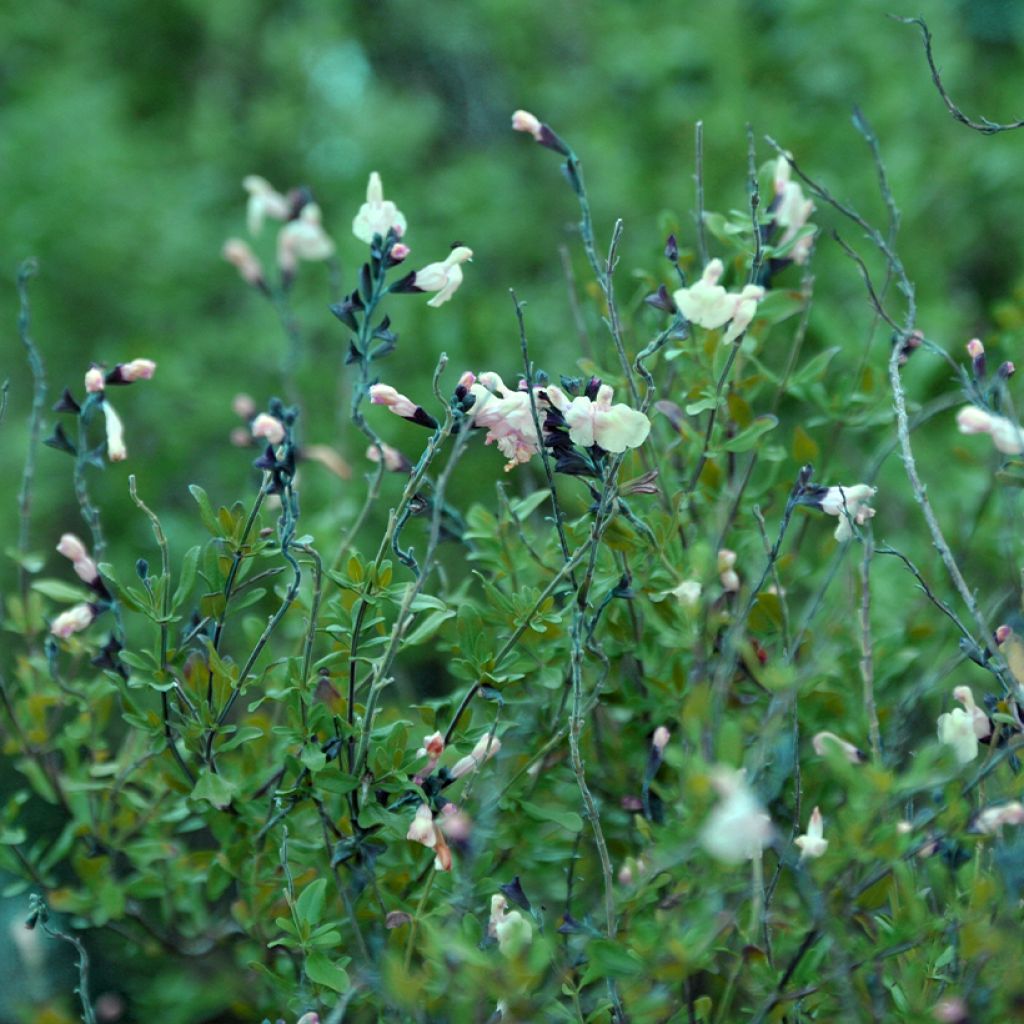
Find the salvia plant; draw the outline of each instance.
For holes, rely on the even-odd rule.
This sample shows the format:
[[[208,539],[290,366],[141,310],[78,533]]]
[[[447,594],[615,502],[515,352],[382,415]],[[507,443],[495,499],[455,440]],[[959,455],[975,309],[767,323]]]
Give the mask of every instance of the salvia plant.
[[[854,120],[876,167],[889,222],[877,225],[834,195],[778,144],[749,137],[748,208],[722,215],[705,209],[699,123],[694,222],[655,244],[661,271],[640,273],[644,302],[621,301],[620,220],[610,233],[594,224],[580,156],[550,125],[520,110],[511,125],[561,169],[578,212],[577,241],[593,282],[574,302],[601,330],[584,356],[565,363],[534,342],[529,304],[508,294],[509,338],[486,366],[453,366],[438,352],[432,378],[395,386],[403,308],[420,301],[453,319],[473,282],[472,224],[448,252],[414,253],[414,196],[397,205],[374,172],[347,239],[304,187],[281,193],[260,176],[246,178],[248,240],[229,239],[222,253],[283,326],[280,396],[236,396],[232,458],[253,462],[250,492],[223,504],[216,479],[194,484],[195,543],[179,549],[130,472],[133,404],[161,382],[153,352],[82,370],[48,415],[44,363],[29,320],[31,263],[22,268],[20,328],[34,384],[28,455],[19,495],[18,581],[4,596],[8,651],[2,667],[3,746],[21,781],[2,806],[0,856],[9,894],[24,894],[27,929],[19,929],[20,1019],[38,1020],[32,974],[65,959],[79,979],[54,1019],[192,1021],[654,1021],[1011,1020],[1019,1013],[1024,833],[1018,753],[1024,742],[1024,657],[1014,602],[971,581],[950,531],[949,495],[922,477],[913,442],[924,431],[963,441],[996,490],[1020,486],[1024,435],[1014,410],[1013,366],[917,320],[913,281],[897,250],[898,212],[877,141],[862,114]],[[308,442],[296,373],[303,337],[291,307],[297,275],[328,273],[342,297],[329,310],[361,470],[331,447]],[[831,227],[892,346],[860,364],[857,407],[843,413],[851,388],[810,343],[815,246]],[[91,483],[106,466],[152,534],[134,565],[111,561]],[[341,477],[362,504],[335,532],[304,524],[302,477],[318,464]],[[33,534],[32,479],[64,468],[85,529],[46,539]],[[914,366],[944,360],[953,390],[924,407],[912,397]],[[494,452],[487,479],[457,486],[468,450],[483,443]],[[123,1006],[89,982],[98,960],[117,964]],[[916,533],[935,553],[917,564],[897,541]],[[42,835],[24,824],[41,803],[58,826]],[[839,458],[844,430],[875,455]],[[1008,127],[963,116],[934,75],[953,114],[988,133]]]

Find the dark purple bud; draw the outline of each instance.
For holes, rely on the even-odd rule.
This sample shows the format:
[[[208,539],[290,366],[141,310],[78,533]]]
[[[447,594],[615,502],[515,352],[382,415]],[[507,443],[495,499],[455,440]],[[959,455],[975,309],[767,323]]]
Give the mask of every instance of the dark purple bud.
[[[679,253],[678,243],[675,234],[669,234],[666,242],[664,251],[666,259],[674,264],[678,261]]]

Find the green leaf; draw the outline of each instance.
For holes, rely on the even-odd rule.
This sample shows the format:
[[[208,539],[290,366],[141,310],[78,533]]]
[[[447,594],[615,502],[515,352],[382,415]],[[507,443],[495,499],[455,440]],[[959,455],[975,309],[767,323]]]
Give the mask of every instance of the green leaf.
[[[305,963],[305,971],[311,981],[340,993],[345,992],[349,986],[349,978],[343,967],[331,961],[326,954],[319,951],[313,951],[307,957]],[[345,962],[348,963],[348,958],[344,958]]]
[[[224,809],[230,804],[237,787],[221,775],[205,772],[200,777],[192,792],[193,799],[199,800],[204,799],[219,809]]]
[[[295,906],[295,912],[298,919],[310,929],[318,925],[322,916],[325,902],[326,878],[319,878],[306,887],[297,900]]]
[[[32,589],[53,600],[68,603],[76,603],[90,600],[95,595],[81,587],[71,584],[59,579],[51,578],[44,578],[31,582]]]
[[[201,551],[200,546],[194,546],[188,550],[183,558],[179,576],[178,586],[172,598],[171,604],[172,610],[176,610],[190,593],[196,579],[198,562]]]
[[[583,828],[583,819],[577,812],[567,811],[546,807],[523,801],[520,805],[523,811],[536,820],[552,822],[557,824],[571,832],[580,832]]]
[[[593,939],[587,946],[587,953],[590,961],[583,979],[584,985],[601,978],[608,977],[616,978],[637,976],[646,970],[646,965],[639,955],[615,942],[607,939]]]
[[[779,421],[777,416],[766,414],[754,418],[750,425],[735,437],[728,441],[722,446],[725,451],[739,453],[751,450],[762,436],[776,427]]]
[[[188,487],[192,496],[198,504],[202,521],[209,531],[215,536],[221,536],[221,530],[206,491],[202,487],[193,484]]]

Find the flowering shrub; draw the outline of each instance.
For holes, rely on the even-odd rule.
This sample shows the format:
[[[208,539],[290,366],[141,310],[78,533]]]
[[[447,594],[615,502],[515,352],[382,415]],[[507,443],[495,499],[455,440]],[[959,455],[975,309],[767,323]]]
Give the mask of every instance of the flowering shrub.
[[[133,390],[116,413],[108,395],[118,385],[161,386],[151,359],[84,368],[84,385],[64,388],[47,444],[66,460],[86,531],[47,540],[63,558],[48,576],[30,551],[33,442],[24,476],[18,586],[5,597],[6,627],[20,639],[2,677],[5,750],[22,780],[3,808],[0,863],[30,901],[28,925],[73,947],[83,1019],[100,1019],[89,986],[89,948],[112,932],[137,974],[122,980],[135,1018],[161,1020],[688,1021],[1008,1018],[1022,994],[1016,970],[1024,841],[1019,760],[1024,659],[1008,613],[975,593],[947,536],[946,494],[930,494],[914,460],[917,431],[992,435],[973,455],[999,487],[1021,467],[1010,363],[988,375],[980,340],[961,354],[917,324],[913,285],[888,234],[833,197],[781,149],[749,172],[749,210],[724,217],[697,207],[693,238],[672,234],[640,308],[624,313],[617,292],[620,221],[602,255],[579,160],[571,145],[532,113],[516,111],[511,126],[556,155],[579,206],[579,236],[607,337],[593,354],[565,365],[533,343],[529,306],[513,297],[518,345],[497,347],[491,368],[449,367],[445,354],[407,396],[389,381],[403,307],[416,292],[453,319],[475,280],[469,245],[407,271],[416,242],[415,196],[389,201],[374,171],[363,204],[329,217],[305,187],[281,194],[258,175],[245,178],[249,240],[228,240],[222,255],[281,314],[297,278],[361,252],[359,268],[330,310],[351,399],[347,415],[367,462],[357,470],[333,446],[305,441],[303,398],[285,358],[281,398],[222,397],[241,419],[234,456],[257,444],[251,494],[221,506],[215,479],[190,486],[198,524],[191,545],[175,545],[129,474],[125,492],[153,533],[134,567],[108,561],[102,511],[90,497],[91,472],[128,460]],[[856,252],[849,250],[894,344],[873,370],[896,410],[860,423],[884,448],[849,480],[827,470],[842,382],[830,378],[830,352],[805,353],[819,218],[856,223],[900,289],[895,301]],[[364,497],[338,535],[305,533],[300,478],[320,466]],[[902,375],[911,362],[938,357],[956,374],[964,409],[915,410]],[[877,610],[873,578],[882,573],[917,630],[943,657],[925,665]],[[451,486],[480,441],[506,460],[465,504]],[[923,569],[887,542],[905,530],[926,531],[938,560]],[[62,825],[55,836],[32,835],[23,818],[35,801],[54,807]],[[41,360],[28,330],[28,266],[22,276],[22,332],[40,394]],[[875,487],[887,457],[898,449],[905,475]],[[279,222],[271,259],[257,251],[269,220]],[[211,977],[211,991],[177,998],[191,979]],[[335,230],[351,213],[355,243]],[[290,353],[297,329],[282,315]]]

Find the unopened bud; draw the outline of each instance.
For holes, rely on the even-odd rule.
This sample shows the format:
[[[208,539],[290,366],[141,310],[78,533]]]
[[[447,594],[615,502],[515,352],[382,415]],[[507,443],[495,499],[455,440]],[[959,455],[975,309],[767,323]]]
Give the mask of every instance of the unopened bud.
[[[266,286],[262,266],[258,258],[253,252],[246,242],[239,239],[229,239],[222,248],[222,257],[235,267],[244,281],[251,286],[266,290]]]
[[[1011,361],[1005,361],[1000,366],[997,372],[998,377],[1003,380],[1006,380],[1015,374],[1015,364]]]
[[[285,438],[285,427],[281,421],[267,413],[261,413],[256,416],[251,425],[251,433],[254,438],[265,438],[270,445],[279,445]]]
[[[399,264],[407,258],[411,251],[410,247],[403,243],[397,243],[390,249],[390,260],[392,264]]]
[[[245,393],[238,393],[233,398],[231,407],[233,412],[240,418],[247,421],[256,415],[257,407],[254,399],[249,395]]]
[[[664,726],[660,726],[655,729],[652,740],[652,745],[657,749],[659,753],[662,752],[669,742],[671,737],[670,731]]]
[[[103,372],[99,367],[93,366],[86,372],[84,382],[87,393],[98,393],[103,391],[105,387],[105,376]]]

